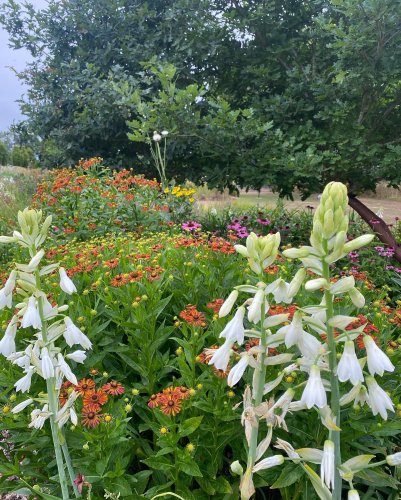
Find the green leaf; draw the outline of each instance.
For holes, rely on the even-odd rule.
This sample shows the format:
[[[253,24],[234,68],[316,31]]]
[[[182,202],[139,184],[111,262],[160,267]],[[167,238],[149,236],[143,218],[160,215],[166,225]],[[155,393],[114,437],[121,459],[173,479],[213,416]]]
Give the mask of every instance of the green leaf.
[[[184,423],[180,426],[179,433],[179,437],[183,437],[187,436],[191,434],[198,428],[202,421],[203,417],[204,416],[201,416],[197,417],[193,417],[184,421]]]
[[[286,465],[281,472],[278,478],[271,487],[271,489],[276,489],[288,487],[298,481],[304,474],[304,472],[300,466],[296,464],[290,464]]]
[[[189,462],[182,462],[178,464],[178,466],[179,470],[190,476],[195,476],[201,477],[203,476],[198,466],[194,460],[193,460]]]

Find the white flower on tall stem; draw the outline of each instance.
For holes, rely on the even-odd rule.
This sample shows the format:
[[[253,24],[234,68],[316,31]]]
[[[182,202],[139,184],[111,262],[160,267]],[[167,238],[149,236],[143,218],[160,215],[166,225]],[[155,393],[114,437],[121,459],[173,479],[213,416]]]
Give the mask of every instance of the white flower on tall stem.
[[[385,371],[393,372],[395,368],[394,366],[386,354],[378,347],[373,339],[369,336],[365,335],[363,339],[367,354],[367,363],[369,371],[372,376],[376,374],[382,376]]]
[[[245,331],[243,323],[245,313],[245,309],[242,305],[241,307],[239,307],[234,316],[227,324],[219,336],[220,338],[224,338],[232,343],[236,342],[240,345],[242,345],[244,341],[244,333]]]
[[[68,276],[64,268],[60,266],[59,270],[60,280],[60,288],[66,293],[70,295],[77,292],[77,290],[73,282]]]
[[[291,347],[297,343],[302,332],[303,334],[302,321],[302,315],[300,311],[296,311],[294,315],[291,323],[280,328],[277,332],[277,334],[285,334],[285,344],[287,348]]]
[[[254,324],[258,323],[261,319],[261,307],[263,303],[264,300],[265,302],[265,291],[263,290],[258,290],[255,295],[253,299],[249,299],[253,301],[252,302],[248,308],[248,320],[254,323]],[[266,310],[269,308],[266,302],[266,306],[267,305]]]
[[[352,489],[348,491],[348,500],[360,500],[360,497],[358,491],[354,489]]]
[[[301,399],[301,403],[304,403],[308,409],[309,409],[316,405],[319,409],[327,405],[327,398],[323,383],[320,374],[320,368],[316,365],[312,365],[310,370],[310,374],[309,378],[302,395]]]
[[[253,467],[252,472],[256,472],[274,467],[278,465],[282,465],[284,462],[284,456],[280,455],[276,455],[263,459],[260,461]]]
[[[13,317],[8,325],[4,335],[0,343],[0,352],[3,356],[7,357],[16,351],[15,337],[17,332],[17,317],[13,315]]]
[[[28,301],[28,304],[23,316],[21,323],[21,328],[27,328],[31,326],[36,329],[40,329],[42,326],[42,324],[39,312],[37,308],[35,296],[31,296]]]
[[[43,378],[48,379],[54,377],[54,367],[53,362],[46,347],[44,347],[41,352],[41,369],[43,377]]]
[[[43,426],[45,422],[52,414],[52,413],[48,411],[48,404],[45,404],[42,409],[43,410],[38,409],[34,409],[31,413],[31,422],[29,426],[37,429],[41,429]]]
[[[77,385],[78,383],[77,379],[75,375],[72,371],[68,364],[65,361],[61,353],[58,353],[57,357],[58,365],[59,368],[64,375],[66,379],[72,383],[72,384]]]
[[[226,340],[214,353],[208,363],[210,365],[214,365],[216,369],[226,371],[228,366],[234,342],[230,340]]]
[[[238,297],[239,293],[237,290],[233,290],[225,301],[222,305],[219,310],[219,317],[221,318],[227,316],[231,311]]]
[[[241,357],[238,363],[232,367],[228,375],[227,380],[227,384],[231,387],[237,384],[242,377],[248,365],[252,365],[255,369],[258,365],[252,353],[253,352],[245,352],[240,354]]]
[[[24,393],[29,391],[31,384],[32,374],[33,376],[34,371],[33,367],[30,367],[27,371],[25,376],[24,376],[15,383],[14,386],[15,387],[17,392],[21,392]]]
[[[377,383],[373,377],[369,376],[365,378],[368,389],[368,396],[369,394],[368,405],[371,407],[373,415],[377,415],[379,413],[384,420],[387,420],[387,410],[394,412],[394,408],[391,399],[388,395]]]
[[[366,388],[360,381],[346,394],[340,398],[340,405],[343,406],[352,402],[355,406],[360,405],[362,406],[369,401],[369,396]]]
[[[33,402],[33,399],[30,398],[16,405],[11,411],[14,414],[16,414],[23,410]]]
[[[70,359],[76,362],[77,363],[84,363],[84,362],[86,358],[86,354],[84,351],[80,350],[77,350],[72,353],[66,355],[66,358]]]
[[[75,325],[69,317],[65,317],[64,320],[66,328],[64,332],[64,337],[67,344],[71,347],[75,344],[79,344],[86,350],[91,349],[92,345],[90,341],[86,335]]]
[[[265,290],[266,294],[272,293],[276,303],[285,303],[290,304],[292,301],[292,296],[289,295],[290,289],[290,284],[286,282],[281,278],[279,278],[267,286]]]
[[[343,354],[338,364],[337,369],[337,374],[338,378],[341,382],[345,382],[350,380],[353,385],[355,385],[359,382],[363,382],[364,379],[361,366],[355,353],[355,347],[353,341],[346,341]]]
[[[297,345],[302,355],[307,358],[314,359],[317,355],[322,347],[322,345],[317,338],[302,329],[301,335],[300,333],[296,346]]]
[[[321,477],[322,483],[326,484],[328,488],[333,489],[334,485],[335,466],[334,461],[335,460],[334,455],[334,443],[330,440],[326,440],[324,444],[323,455],[321,466]]]

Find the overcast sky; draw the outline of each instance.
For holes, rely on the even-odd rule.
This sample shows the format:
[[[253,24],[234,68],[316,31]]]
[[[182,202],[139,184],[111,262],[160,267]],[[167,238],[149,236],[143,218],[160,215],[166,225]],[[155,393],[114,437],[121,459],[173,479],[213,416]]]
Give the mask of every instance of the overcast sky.
[[[8,47],[8,33],[0,27],[0,131],[6,130],[14,121],[18,121],[23,118],[20,112],[17,100],[26,92],[26,88],[22,84],[10,68],[14,67],[18,70],[22,70],[30,60],[30,54],[23,49],[13,50]],[[48,3],[44,0],[31,0],[31,3],[38,8],[42,8]]]

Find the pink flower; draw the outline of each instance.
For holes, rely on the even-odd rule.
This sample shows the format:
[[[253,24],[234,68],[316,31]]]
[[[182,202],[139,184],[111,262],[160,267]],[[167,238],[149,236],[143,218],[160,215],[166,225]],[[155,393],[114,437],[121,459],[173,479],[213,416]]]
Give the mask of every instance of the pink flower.
[[[201,228],[202,226],[202,225],[194,221],[190,221],[183,223],[181,227],[183,230],[190,231],[194,231]]]
[[[272,222],[268,219],[257,219],[257,221],[259,224],[266,225],[270,225],[271,223]]]

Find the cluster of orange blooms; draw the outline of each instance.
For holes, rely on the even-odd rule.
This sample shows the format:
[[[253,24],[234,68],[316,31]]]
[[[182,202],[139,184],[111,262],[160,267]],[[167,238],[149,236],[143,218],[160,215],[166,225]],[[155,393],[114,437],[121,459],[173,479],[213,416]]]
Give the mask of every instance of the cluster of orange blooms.
[[[182,409],[182,404],[183,400],[189,398],[191,394],[191,390],[184,386],[177,387],[171,386],[165,389],[161,392],[151,396],[148,402],[148,407],[153,409],[154,408],[159,408],[163,414],[171,416],[176,416]]]
[[[124,394],[125,390],[122,384],[114,380],[109,381],[100,388],[97,388],[95,381],[91,378],[82,378],[75,387],[70,381],[64,382],[60,390],[59,399],[60,405],[63,406],[67,401],[71,391],[76,391],[82,399],[83,403],[81,414],[81,422],[84,427],[91,428],[96,428],[101,422],[110,423],[112,419],[111,415],[107,413],[102,413],[103,406],[107,403],[109,396],[118,396]],[[91,370],[91,374],[96,374],[98,370]]]
[[[179,317],[185,321],[188,325],[195,326],[205,328],[207,325],[205,315],[201,312],[197,310],[196,306],[188,304],[184,310],[180,312]]]

